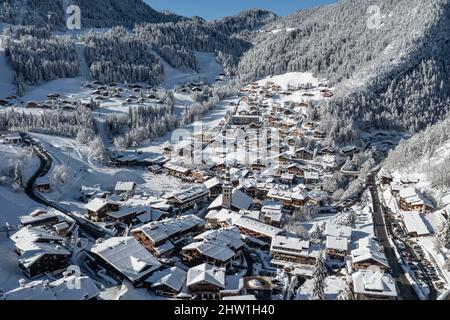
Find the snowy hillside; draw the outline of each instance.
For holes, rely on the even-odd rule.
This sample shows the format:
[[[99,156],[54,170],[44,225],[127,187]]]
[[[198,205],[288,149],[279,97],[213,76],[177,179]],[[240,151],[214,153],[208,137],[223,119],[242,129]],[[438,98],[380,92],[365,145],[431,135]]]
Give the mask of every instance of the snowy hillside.
[[[23,183],[26,183],[39,167],[39,161],[36,157],[32,156],[28,149],[20,147],[0,144],[0,201],[1,205],[0,216],[0,226],[4,226],[7,221],[11,225],[16,225],[18,222],[18,217],[26,214],[39,206],[31,200],[21,191],[13,188],[16,178],[17,165],[20,169]]]
[[[275,34],[271,32],[261,32],[253,41],[254,47],[245,53],[239,64],[239,73],[242,78],[251,80],[256,77],[295,71],[313,71],[314,74],[326,76],[336,88],[338,94],[334,102],[327,111],[334,117],[344,118],[354,129],[383,128],[404,129],[417,131],[443,118],[448,110],[449,90],[442,90],[449,85],[448,80],[449,69],[448,60],[450,53],[448,48],[450,4],[445,0],[422,1],[414,0],[386,0],[379,3],[380,14],[376,17],[379,22],[375,27],[370,25],[367,10],[373,2],[364,0],[342,0],[335,5],[299,11],[266,27],[267,30],[278,30]]]
[[[430,190],[434,189],[446,192],[450,185],[450,174],[449,170],[450,164],[450,134],[448,130],[450,126],[450,116],[444,120],[420,133],[413,135],[410,139],[402,141],[389,155],[385,162],[387,168],[396,171],[400,174],[418,176],[425,184],[422,186]]]

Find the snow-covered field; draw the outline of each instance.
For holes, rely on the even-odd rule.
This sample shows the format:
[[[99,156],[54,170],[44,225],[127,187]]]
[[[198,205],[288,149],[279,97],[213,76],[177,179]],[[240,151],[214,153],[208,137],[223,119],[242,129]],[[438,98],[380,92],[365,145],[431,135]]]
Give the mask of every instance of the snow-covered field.
[[[30,87],[22,97],[14,102],[21,106],[21,102],[27,103],[29,101],[46,101],[48,93],[58,93],[63,97],[74,99],[80,99],[89,101],[91,90],[80,87],[90,78],[89,71],[86,61],[83,55],[84,46],[78,42],[76,47],[80,62],[80,76],[72,78],[63,78],[54,80],[34,87]],[[181,84],[187,81],[193,82],[203,80],[210,84],[214,82],[221,72],[223,72],[223,68],[218,62],[214,54],[206,52],[196,52],[196,56],[199,66],[199,72],[195,72],[188,70],[181,70],[175,69],[162,60],[165,72],[163,87],[167,89],[172,89],[177,85]],[[13,83],[13,72],[5,60],[4,52],[0,45],[0,75],[0,98],[13,94],[15,90]],[[111,111],[124,112],[128,110],[128,106],[122,107],[121,100],[111,99],[102,103],[102,112],[106,113]],[[184,99],[180,99],[181,106]]]
[[[7,223],[11,226],[15,226],[19,224],[19,216],[27,215],[42,206],[28,198],[23,191],[14,191],[9,183],[0,187],[0,227],[4,227]],[[14,245],[7,237],[6,232],[0,232],[0,290],[7,291],[18,287],[18,281],[23,275],[17,265],[17,256],[14,250]],[[21,155],[25,152],[21,146],[4,145],[0,144],[0,176],[6,173],[14,164],[18,157],[24,162],[23,178],[25,183],[35,172],[39,166],[39,160],[34,156],[25,157]],[[17,154],[21,154],[20,158]]]
[[[273,76],[271,77],[267,77],[261,80],[257,81],[258,84],[263,85],[270,81],[281,86],[284,90],[287,89],[288,85],[295,86],[310,83],[315,87],[319,85],[319,80],[314,77],[312,73],[291,72],[280,75]]]
[[[6,233],[0,233],[0,291],[6,292],[13,289],[17,288],[19,284],[19,279],[24,278],[23,274],[17,265],[18,263],[14,245],[12,241],[6,238]]]
[[[18,223],[17,216],[26,215],[39,206],[27,197],[22,191],[14,192],[9,182],[5,185],[0,187],[0,202],[1,206],[0,213],[0,226],[4,226],[7,221],[11,225],[15,225]],[[24,183],[35,173],[39,166],[39,161],[37,157],[33,156],[26,150],[21,147],[22,146],[4,145],[0,144],[0,176],[7,175],[9,170],[14,167],[15,162],[19,159],[24,163],[23,175]]]
[[[190,70],[179,70],[172,67],[166,62],[161,59],[164,67],[165,73],[164,83],[163,85],[166,89],[170,89],[179,84],[183,83],[187,81],[194,81],[204,80],[208,83],[213,83],[220,73],[223,72],[223,68],[218,62],[214,54],[206,52],[196,52],[196,57],[199,67],[199,72],[197,73]]]
[[[191,133],[194,132],[194,128],[202,127],[206,129],[216,128],[222,120],[223,121],[227,111],[230,109],[230,103],[235,103],[239,100],[236,98],[231,98],[222,101],[212,110],[205,114],[201,120],[196,121],[181,128],[176,130],[177,132],[186,131]],[[161,146],[168,142],[170,143],[175,136],[174,131],[167,133],[163,136],[150,142],[146,145],[144,145],[138,150],[144,152],[148,152],[157,154],[161,153]]]
[[[53,166],[47,177],[52,178],[55,166],[60,165],[66,166],[69,170],[69,177],[65,185],[56,186],[54,191],[45,196],[49,198],[58,201],[68,200],[72,201],[79,197],[82,185],[89,186],[100,184],[104,190],[112,190],[117,181],[134,181],[140,188],[148,190],[158,194],[162,192],[170,192],[176,190],[181,184],[176,178],[154,175],[144,169],[137,169],[115,168],[106,167],[92,160],[88,148],[80,144],[76,140],[71,139],[40,134],[32,134],[33,137],[40,142],[53,158]]]

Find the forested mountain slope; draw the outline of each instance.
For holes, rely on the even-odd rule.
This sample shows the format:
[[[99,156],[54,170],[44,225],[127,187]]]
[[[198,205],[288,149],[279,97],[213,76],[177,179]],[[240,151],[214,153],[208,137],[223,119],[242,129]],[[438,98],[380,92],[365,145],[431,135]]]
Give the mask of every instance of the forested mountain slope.
[[[327,77],[337,88],[338,96],[321,111],[335,121],[329,121],[326,130],[337,136],[350,123],[353,128],[365,129],[374,127],[386,129],[391,128],[416,131],[444,117],[449,108],[450,89],[448,91],[450,69],[449,65],[450,11],[448,0],[433,0],[424,2],[419,0],[387,0],[378,2],[381,15],[379,28],[369,28],[367,10],[374,2],[367,0],[343,0],[335,5],[300,11],[284,19],[275,21],[269,28],[282,30],[276,33],[260,33],[254,41],[254,47],[246,53],[239,63],[239,73],[242,79],[248,80],[273,74],[281,74],[288,71],[312,71],[317,75]]]
[[[226,17],[208,22],[208,25],[215,30],[216,30],[228,35],[242,35],[248,36],[249,32],[255,31],[278,19],[277,15],[270,11],[266,10],[252,9],[254,10],[247,10],[243,11],[236,15],[232,16]]]
[[[129,33],[122,41],[113,41],[115,31],[85,37],[89,64],[96,79],[123,81],[145,80],[153,84],[160,82],[162,70],[159,62],[147,49],[156,53],[174,68],[197,70],[196,51],[214,52],[228,72],[238,75],[245,83],[260,77],[294,71],[313,72],[316,76],[327,78],[336,89],[336,96],[326,104],[319,105],[311,116],[321,120],[321,129],[329,133],[329,140],[342,143],[357,139],[359,130],[380,129],[406,130],[416,132],[444,118],[450,108],[450,46],[450,0],[385,0],[374,3],[370,0],[342,0],[334,5],[299,11],[283,19],[266,10],[247,10],[235,16],[208,22],[200,18],[180,18],[156,12],[139,0],[123,2],[116,0],[74,0],[82,9],[85,25],[98,26],[124,25]],[[63,10],[63,2],[58,0],[0,0],[0,20],[38,25],[45,22],[45,12]],[[11,45],[10,53],[16,57],[16,62],[23,64],[49,60],[40,56],[46,50],[29,53],[19,44]],[[67,72],[53,72],[52,78],[77,74],[77,69],[70,53],[69,60],[59,55],[51,59],[53,66],[62,65]],[[48,79],[41,75],[41,66],[32,67],[33,74],[24,74],[27,70],[17,71],[17,63],[14,70],[20,75],[17,81],[35,85]],[[59,45],[57,52],[73,52],[73,48],[63,40],[54,41],[45,34],[45,41]],[[367,13],[368,8],[374,4],[379,6],[380,16]],[[114,66],[120,59],[124,62],[116,73]],[[131,77],[125,75],[130,69],[135,70]],[[43,46],[35,40],[37,49]],[[138,49],[138,55],[129,53]],[[60,23],[56,16],[55,23]]]
[[[123,2],[116,0],[78,0],[70,1],[0,0],[0,19],[16,27],[4,29],[10,40],[6,46],[8,59],[15,72],[15,83],[21,95],[28,85],[38,85],[52,79],[77,76],[79,67],[74,58],[74,46],[69,39],[62,36],[52,27],[61,28],[65,23],[64,9],[69,4],[77,4],[81,7],[82,26],[100,27],[121,26],[116,28],[98,30],[79,35],[70,34],[74,42],[81,41],[86,47],[85,51],[92,78],[106,82],[143,81],[156,86],[161,82],[164,71],[159,60],[151,53],[156,53],[175,69],[198,71],[197,51],[213,52],[228,71],[234,71],[243,53],[251,47],[251,43],[237,36],[251,33],[277,18],[275,14],[264,10],[247,10],[235,16],[208,22],[198,17],[189,19],[158,13],[139,0]],[[52,12],[52,20],[46,20],[48,12]],[[45,75],[48,66],[53,68]],[[53,48],[50,53],[45,47]]]
[[[79,5],[81,12],[81,24],[83,28],[104,28],[120,25],[128,27],[132,27],[136,24],[141,23],[154,23],[175,21],[179,21],[185,18],[171,14],[167,14],[156,11],[146,4],[141,0],[73,0],[69,1],[61,0],[0,0],[0,22],[15,24],[31,25],[40,27],[49,26],[59,29],[64,29],[66,22],[66,5]]]
[[[401,171],[407,170],[410,173],[418,174],[425,173],[432,187],[443,188],[448,188],[450,184],[450,116],[421,132],[414,135],[408,139],[403,140],[395,149],[391,151],[385,162],[385,166],[390,170]]]

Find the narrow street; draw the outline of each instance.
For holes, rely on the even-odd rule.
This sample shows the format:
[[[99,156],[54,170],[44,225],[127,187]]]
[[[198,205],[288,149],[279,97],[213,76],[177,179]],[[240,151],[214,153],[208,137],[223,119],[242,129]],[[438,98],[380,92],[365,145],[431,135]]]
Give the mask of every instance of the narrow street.
[[[418,300],[418,296],[409,282],[389,241],[382,209],[380,202],[376,184],[373,174],[368,180],[369,186],[373,201],[373,206],[374,210],[373,215],[376,235],[380,241],[380,243],[384,248],[385,255],[391,268],[392,274],[396,281],[400,296],[405,300]]]

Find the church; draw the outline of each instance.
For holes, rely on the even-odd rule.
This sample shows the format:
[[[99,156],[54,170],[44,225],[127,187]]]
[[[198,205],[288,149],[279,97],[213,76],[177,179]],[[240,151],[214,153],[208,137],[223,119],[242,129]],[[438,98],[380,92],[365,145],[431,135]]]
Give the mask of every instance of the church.
[[[227,209],[239,212],[241,210],[248,210],[252,206],[253,202],[252,198],[250,197],[239,189],[232,186],[230,175],[230,171],[227,167],[225,180],[223,184],[222,190],[222,194],[217,197],[211,204],[208,208],[210,210],[216,210]]]

